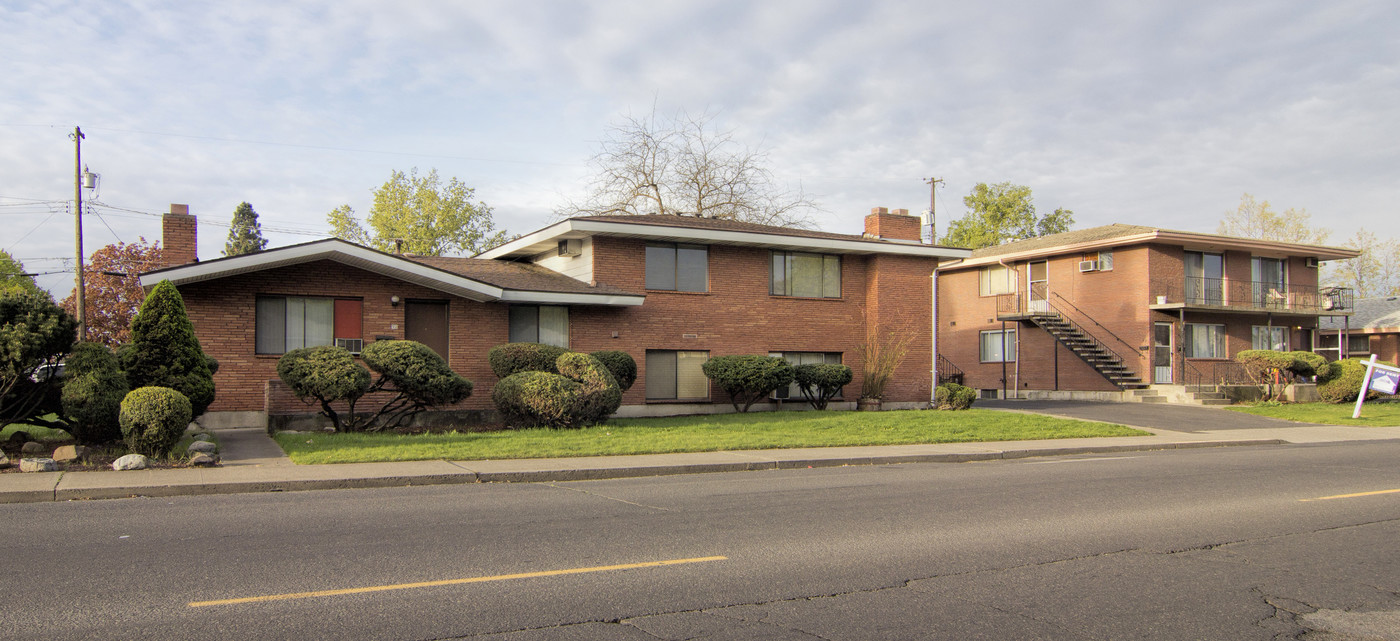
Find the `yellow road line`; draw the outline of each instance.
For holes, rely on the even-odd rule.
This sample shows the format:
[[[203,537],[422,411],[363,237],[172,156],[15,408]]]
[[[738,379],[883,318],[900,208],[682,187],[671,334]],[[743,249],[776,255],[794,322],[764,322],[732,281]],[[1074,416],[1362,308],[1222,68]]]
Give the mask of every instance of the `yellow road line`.
[[[230,599],[189,602],[188,607],[199,607],[310,598],[451,585],[578,574],[675,565],[725,560],[725,556],[703,557],[567,569],[477,577],[375,586],[271,595]]]
[[[1385,494],[1400,493],[1400,489],[1392,489],[1388,490],[1382,490],[1366,492],[1320,497],[1312,499],[1300,499],[1300,502],[1316,501],[1325,500],[1351,498],[1379,495]]]

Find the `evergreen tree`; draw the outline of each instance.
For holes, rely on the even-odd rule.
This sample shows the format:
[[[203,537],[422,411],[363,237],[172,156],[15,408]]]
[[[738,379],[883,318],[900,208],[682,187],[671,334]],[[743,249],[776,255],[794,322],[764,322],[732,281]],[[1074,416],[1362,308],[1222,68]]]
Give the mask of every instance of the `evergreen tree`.
[[[191,401],[195,417],[201,415],[214,400],[215,392],[211,362],[202,350],[179,293],[169,281],[160,281],[142,303],[139,313],[132,322],[131,341],[117,352],[131,389],[150,386],[168,387],[181,392]]]
[[[25,275],[25,270],[23,264],[6,251],[0,249],[0,291],[23,291],[35,293],[41,292],[33,277]]]
[[[257,252],[263,250],[268,242],[262,235],[257,213],[248,202],[243,202],[235,209],[228,238],[223,254],[227,257],[235,256]]]

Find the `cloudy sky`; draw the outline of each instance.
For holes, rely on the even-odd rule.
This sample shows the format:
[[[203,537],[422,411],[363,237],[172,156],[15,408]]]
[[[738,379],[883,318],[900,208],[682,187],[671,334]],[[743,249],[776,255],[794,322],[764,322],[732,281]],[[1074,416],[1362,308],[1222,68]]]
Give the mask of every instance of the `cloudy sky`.
[[[233,209],[245,199],[255,206],[274,246],[323,237],[326,213],[342,203],[367,214],[373,190],[396,169],[435,168],[474,187],[508,232],[523,233],[546,225],[556,207],[583,192],[599,142],[619,116],[709,112],[741,141],[766,148],[777,180],[816,195],[824,230],[857,233],[870,206],[928,208],[927,176],[947,181],[937,194],[940,222],[963,214],[962,197],[979,181],[1030,185],[1039,210],[1073,209],[1079,228],[1122,221],[1210,232],[1246,191],[1281,208],[1303,208],[1341,244],[1360,227],[1400,239],[1400,8],[1393,1],[1117,2],[674,1],[496,2],[483,1],[87,2],[0,0],[0,244],[34,271],[60,271],[73,251],[71,215],[62,207],[73,195],[73,126],[83,127],[83,159],[100,177],[101,218],[85,220],[86,247],[159,236],[158,213],[185,202],[201,220],[200,256],[219,257]],[[67,294],[71,273],[42,279],[56,293]]]

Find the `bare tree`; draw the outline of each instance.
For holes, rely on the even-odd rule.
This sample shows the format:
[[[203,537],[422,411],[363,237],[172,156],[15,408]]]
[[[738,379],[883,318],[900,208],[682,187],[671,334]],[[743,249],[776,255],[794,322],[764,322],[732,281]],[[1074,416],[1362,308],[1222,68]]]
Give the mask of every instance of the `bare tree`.
[[[1258,201],[1251,195],[1245,192],[1236,211],[1225,213],[1218,228],[1219,234],[1303,244],[1323,244],[1331,233],[1328,228],[1313,225],[1309,213],[1304,209],[1291,208],[1281,213],[1276,213],[1268,201]]]
[[[587,197],[580,202],[571,202],[555,211],[561,217],[608,214],[616,215],[669,214],[728,219],[778,226],[812,227],[811,213],[818,207],[800,187],[793,191],[776,184],[767,164],[766,150],[744,146],[736,140],[732,131],[717,131],[709,114],[693,117],[683,112],[668,120],[659,120],[654,110],[648,118],[627,117],[611,128],[601,150],[589,160],[596,172]]]

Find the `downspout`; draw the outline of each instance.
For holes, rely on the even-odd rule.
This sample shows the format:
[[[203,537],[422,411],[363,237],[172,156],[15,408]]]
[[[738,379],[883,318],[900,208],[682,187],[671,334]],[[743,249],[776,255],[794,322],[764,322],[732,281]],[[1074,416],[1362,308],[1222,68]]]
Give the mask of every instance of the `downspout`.
[[[930,403],[936,403],[936,391],[939,384],[938,373],[938,305],[937,262],[931,276],[932,306],[931,339],[932,344],[931,353],[931,376],[932,384],[930,390]]]
[[[1002,399],[1008,398],[1006,393],[1007,383],[1005,353],[1005,338],[1006,324],[1003,320],[1001,330],[1002,360]],[[1017,338],[1015,344],[1017,351],[1017,360],[1014,370],[1015,382],[1012,387],[1013,391],[1018,391],[1018,396],[1011,398],[1019,398],[1019,375],[1020,343],[1020,323],[1017,322]],[[1013,280],[1016,286],[1015,291],[1018,309],[1021,303],[1019,288],[1020,278],[1019,271],[1005,263],[1004,257],[998,257],[998,263],[1002,266],[1016,272],[1016,276]]]

